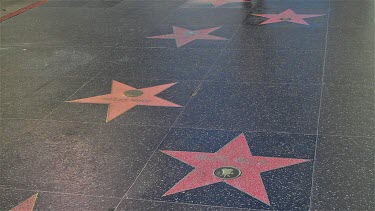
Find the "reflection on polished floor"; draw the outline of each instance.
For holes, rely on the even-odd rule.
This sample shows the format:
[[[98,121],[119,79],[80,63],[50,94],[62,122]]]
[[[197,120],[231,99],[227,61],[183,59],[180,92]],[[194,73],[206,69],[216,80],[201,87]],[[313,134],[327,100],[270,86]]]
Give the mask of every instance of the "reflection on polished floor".
[[[375,0],[100,0],[30,0],[14,1],[2,0],[0,62],[1,67],[0,198],[0,211],[136,211],[231,210],[330,211],[335,210],[363,211],[375,209]]]

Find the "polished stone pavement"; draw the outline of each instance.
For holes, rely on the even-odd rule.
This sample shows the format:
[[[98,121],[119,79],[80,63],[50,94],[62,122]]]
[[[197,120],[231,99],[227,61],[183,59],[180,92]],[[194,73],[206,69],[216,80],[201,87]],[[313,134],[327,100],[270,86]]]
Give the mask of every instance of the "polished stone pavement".
[[[19,211],[22,205],[26,211],[75,211],[212,210],[243,210],[322,211],[343,210],[358,211],[375,210],[375,0],[255,0],[243,2],[236,0],[50,0],[45,3],[0,23],[1,35],[0,51],[1,85],[0,118],[1,122],[0,145],[0,211]],[[228,174],[219,174],[224,167]]]

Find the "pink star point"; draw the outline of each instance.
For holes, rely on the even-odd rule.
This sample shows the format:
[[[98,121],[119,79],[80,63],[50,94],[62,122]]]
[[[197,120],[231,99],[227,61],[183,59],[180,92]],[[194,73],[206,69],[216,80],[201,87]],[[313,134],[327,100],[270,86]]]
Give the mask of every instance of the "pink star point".
[[[80,103],[87,103],[104,104],[108,104],[108,110],[106,119],[106,123],[110,121],[134,107],[138,105],[149,106],[177,107],[183,107],[176,104],[155,96],[159,93],[167,89],[176,84],[176,83],[165,84],[156,86],[137,89],[125,84],[112,80],[112,86],[110,94],[103,95],[80,99],[69,101],[67,102]],[[134,91],[136,95],[131,95]]]
[[[181,192],[216,183],[223,182],[253,197],[266,204],[271,205],[264,185],[261,177],[261,173],[277,169],[310,161],[306,159],[285,158],[275,157],[253,156],[248,145],[244,134],[241,134],[216,152],[214,153],[200,152],[178,151],[161,150],[161,152],[181,161],[195,168],[192,171],[166,192],[163,196],[165,196]],[[212,173],[216,170],[225,167],[233,167],[241,171],[241,175],[235,178],[229,179],[218,178]]]
[[[308,18],[324,16],[326,14],[296,14],[293,10],[289,9],[286,10],[279,14],[252,14],[253,16],[264,17],[269,19],[265,21],[259,24],[259,25],[263,25],[268,24],[282,22],[288,22],[305,25],[310,25],[303,19]]]
[[[26,200],[24,201],[20,204],[10,210],[11,211],[33,211],[33,209],[35,205],[38,194],[37,192],[36,194],[35,194]]]
[[[228,39],[224,38],[208,34],[210,33],[217,30],[218,29],[222,27],[220,27],[210,28],[198,30],[195,31],[175,26],[173,26],[173,34],[169,34],[156,36],[148,37],[146,38],[163,39],[175,39],[177,47],[180,47],[185,45],[195,40],[226,40]]]

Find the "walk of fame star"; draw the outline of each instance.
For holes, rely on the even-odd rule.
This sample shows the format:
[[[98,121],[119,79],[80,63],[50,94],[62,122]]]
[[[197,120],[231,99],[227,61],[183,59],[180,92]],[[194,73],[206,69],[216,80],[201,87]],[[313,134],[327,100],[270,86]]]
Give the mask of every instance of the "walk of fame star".
[[[175,39],[177,47],[180,47],[189,43],[195,40],[226,40],[226,38],[224,38],[208,34],[216,30],[222,27],[219,27],[204,29],[194,31],[179,27],[173,26],[173,34],[169,34],[150,37],[146,37],[148,38],[165,39]]]
[[[11,211],[33,211],[38,194],[39,193],[35,194],[26,200],[24,201],[20,204],[10,210]]]
[[[213,7],[218,7],[228,3],[234,3],[245,2],[249,2],[249,0],[194,0],[194,2],[205,3],[210,3],[215,6]]]
[[[192,171],[165,193],[164,196],[216,183],[223,182],[234,187],[243,192],[257,199],[266,204],[270,205],[270,203],[261,177],[261,173],[285,167],[310,161],[305,159],[286,158],[274,157],[253,156],[248,146],[244,134],[241,134],[216,152],[214,153],[198,152],[178,151],[160,150],[164,153],[189,165],[195,169]]]
[[[324,16],[326,14],[296,14],[293,10],[289,9],[288,9],[283,12],[279,14],[253,14],[251,15],[256,16],[268,18],[269,19],[259,24],[260,25],[275,23],[282,22],[288,22],[306,25],[310,25],[303,19],[308,18]]]
[[[69,101],[67,102],[84,103],[109,104],[108,109],[107,115],[106,122],[108,122],[127,111],[134,107],[138,105],[149,106],[179,107],[181,106],[155,96],[156,95],[161,92],[176,84],[177,83],[173,83],[138,89],[134,88],[128,85],[113,80],[112,83],[111,93],[109,94],[92,97],[81,99]]]

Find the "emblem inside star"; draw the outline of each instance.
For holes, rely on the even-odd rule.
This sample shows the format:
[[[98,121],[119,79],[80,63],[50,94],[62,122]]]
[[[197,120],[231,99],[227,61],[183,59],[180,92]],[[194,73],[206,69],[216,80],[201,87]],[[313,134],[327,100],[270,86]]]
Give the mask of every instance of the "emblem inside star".
[[[173,83],[167,84],[144,88],[138,89],[135,88],[117,81],[113,80],[112,83],[111,93],[109,94],[103,95],[80,99],[69,101],[67,102],[80,103],[87,103],[104,104],[108,104],[108,108],[106,122],[110,121],[134,107],[138,105],[147,106],[152,106],[175,107],[183,107],[176,104],[155,96],[156,95],[165,90],[176,84],[177,83]]]
[[[195,168],[192,171],[166,192],[163,196],[169,195],[217,183],[223,182],[249,195],[266,204],[271,205],[264,185],[262,180],[261,173],[277,169],[310,161],[310,160],[305,159],[274,157],[253,156],[248,145],[244,134],[241,134],[216,152],[214,153],[200,152],[178,151],[160,150],[164,153],[189,165]]]
[[[226,40],[226,38],[224,38],[208,34],[215,31],[221,27],[210,28],[198,30],[195,30],[195,31],[175,26],[173,26],[173,34],[169,34],[150,37],[146,37],[148,38],[163,39],[175,39],[177,47],[180,47],[185,45],[195,40]]]
[[[210,3],[215,6],[213,7],[217,7],[230,3],[236,3],[245,2],[249,2],[249,0],[194,0],[194,2],[205,3]]]
[[[288,9],[286,10],[279,14],[253,14],[251,15],[256,16],[268,18],[269,19],[265,21],[259,24],[259,25],[263,25],[268,24],[282,22],[287,22],[305,25],[309,25],[310,24],[303,19],[323,16],[326,14],[299,14],[295,13],[292,9]]]

